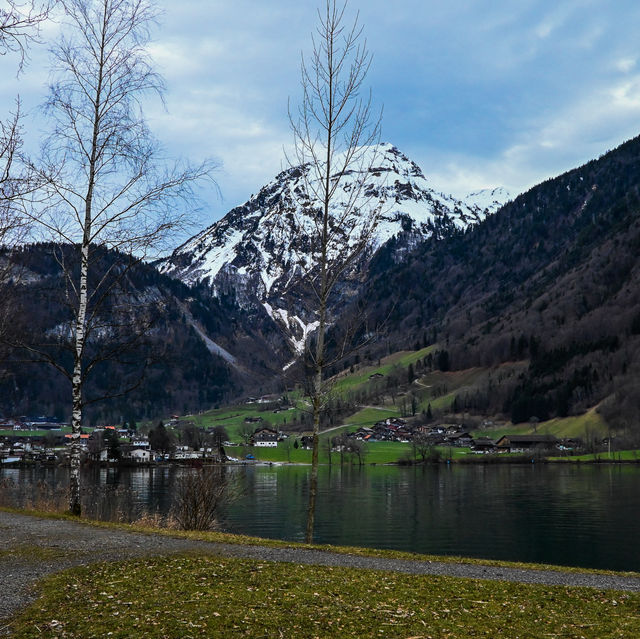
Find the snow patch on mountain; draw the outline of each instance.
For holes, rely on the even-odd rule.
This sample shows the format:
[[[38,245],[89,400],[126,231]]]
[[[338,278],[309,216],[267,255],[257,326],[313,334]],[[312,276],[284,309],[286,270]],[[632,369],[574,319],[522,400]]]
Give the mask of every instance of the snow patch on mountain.
[[[303,354],[308,336],[314,332],[319,327],[319,322],[315,321],[306,323],[296,315],[290,315],[285,309],[279,308],[273,308],[268,302],[264,302],[263,306],[271,318],[289,331],[290,340],[294,349],[297,354]]]
[[[491,214],[497,211],[502,206],[512,199],[510,192],[506,189],[502,187],[498,187],[490,189],[482,189],[468,194],[464,199],[465,203],[471,208],[476,208]]]

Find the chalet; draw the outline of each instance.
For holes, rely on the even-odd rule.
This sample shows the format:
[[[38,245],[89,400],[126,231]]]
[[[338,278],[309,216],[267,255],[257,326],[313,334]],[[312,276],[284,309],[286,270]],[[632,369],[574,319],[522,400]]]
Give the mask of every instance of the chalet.
[[[262,428],[255,431],[252,437],[253,445],[260,447],[277,447],[278,439],[278,434],[275,430],[268,428]]]
[[[584,448],[584,442],[579,438],[566,438],[559,441],[557,448],[564,451],[578,450]]]
[[[468,432],[458,432],[453,434],[447,435],[446,440],[451,445],[458,447],[466,447],[472,445],[473,439]]]
[[[495,441],[487,437],[479,437],[474,439],[472,445],[472,451],[479,453],[490,453],[496,451],[496,445]]]
[[[440,427],[444,429],[445,433],[449,436],[463,431],[463,426],[459,424],[442,424]]]
[[[377,372],[370,375],[369,374],[369,379],[379,379],[384,377],[385,376],[381,373]]]
[[[179,460],[189,460],[198,459],[202,457],[202,453],[194,450],[188,446],[182,445],[178,446],[177,445],[175,450],[171,456],[172,459]]]
[[[496,443],[496,447],[499,451],[515,453],[521,453],[534,451],[547,450],[555,447],[557,443],[557,439],[552,435],[541,435],[533,434],[531,435],[506,435],[498,439]]]
[[[88,442],[91,436],[88,434],[80,434],[80,443],[82,448],[85,449],[87,448]],[[73,440],[73,435],[71,434],[65,434],[64,437],[67,442],[67,443],[71,443]]]
[[[138,463],[149,463],[152,459],[151,451],[147,448],[140,448],[134,445],[122,444],[121,447],[121,455],[123,460],[129,460]]]

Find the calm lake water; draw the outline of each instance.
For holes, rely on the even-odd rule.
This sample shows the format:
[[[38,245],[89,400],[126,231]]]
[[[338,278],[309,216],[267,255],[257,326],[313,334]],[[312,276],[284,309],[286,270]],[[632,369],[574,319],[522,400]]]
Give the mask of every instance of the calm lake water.
[[[395,549],[423,553],[456,555],[612,569],[640,571],[640,467],[633,465],[531,465],[460,465],[424,467],[322,467],[320,471],[315,541],[322,543]],[[240,488],[240,497],[223,511],[225,531],[296,541],[303,541],[309,469],[303,466],[248,466],[228,469],[233,484]],[[180,473],[193,471],[171,467],[145,469],[93,469],[84,473],[88,490],[87,501],[93,508],[105,492],[116,495],[138,514],[145,511],[167,514],[171,506],[172,486]],[[0,469],[0,478],[11,478],[16,485],[28,488],[40,480],[63,487],[68,479],[65,469],[5,469]],[[98,515],[110,516],[104,506]]]

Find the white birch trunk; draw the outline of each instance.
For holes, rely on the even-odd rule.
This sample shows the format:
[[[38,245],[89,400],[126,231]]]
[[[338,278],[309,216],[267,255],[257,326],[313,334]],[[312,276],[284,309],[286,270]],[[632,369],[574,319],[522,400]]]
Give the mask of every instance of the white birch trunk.
[[[81,454],[81,433],[83,406],[83,360],[87,326],[89,255],[93,218],[93,199],[96,176],[96,167],[98,152],[98,140],[101,122],[100,114],[104,76],[105,23],[107,18],[107,6],[105,3],[102,35],[99,47],[99,59],[97,84],[93,101],[93,128],[91,144],[91,152],[88,165],[88,174],[82,242],[80,247],[81,259],[78,292],[78,302],[74,340],[74,366],[72,378],[72,438],[70,462],[70,512],[78,517],[81,513],[81,491],[80,476]]]
[[[83,356],[86,328],[87,288],[87,281],[89,261],[89,243],[83,244],[81,250],[81,264],[79,294],[79,302],[75,330],[74,365],[72,380],[72,437],[70,461],[70,484],[69,507],[71,513],[77,516],[81,515],[81,494],[80,473],[81,451],[81,435],[83,400],[82,358]]]

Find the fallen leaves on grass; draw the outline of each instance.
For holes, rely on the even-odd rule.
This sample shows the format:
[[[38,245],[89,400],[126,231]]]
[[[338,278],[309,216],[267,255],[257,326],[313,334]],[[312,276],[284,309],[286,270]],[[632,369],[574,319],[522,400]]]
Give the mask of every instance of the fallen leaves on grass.
[[[206,637],[392,637],[442,637],[459,638],[482,637],[536,638],[546,636],[605,638],[640,636],[640,595],[575,588],[542,586],[313,566],[187,555],[104,564],[75,569],[49,579],[44,585],[42,598],[15,621],[15,638],[46,637],[87,638],[108,636],[125,638]]]

